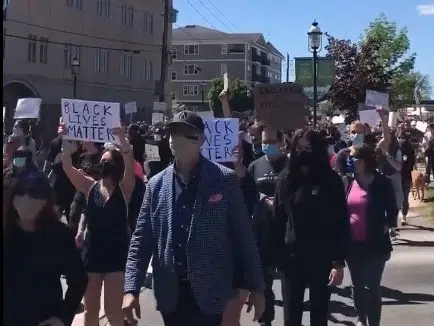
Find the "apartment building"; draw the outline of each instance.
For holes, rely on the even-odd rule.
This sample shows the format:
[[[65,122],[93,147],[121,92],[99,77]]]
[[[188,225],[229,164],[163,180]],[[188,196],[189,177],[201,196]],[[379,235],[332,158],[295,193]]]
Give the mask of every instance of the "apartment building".
[[[138,109],[135,119],[144,119],[158,97],[159,92],[163,89],[159,83],[161,66],[165,0],[13,0],[9,5],[3,27],[3,105],[7,108],[6,119],[9,129],[17,99],[23,97],[42,97],[41,121],[55,131],[55,126],[60,113],[60,98],[73,98],[74,91],[73,74],[77,75],[76,97],[80,99],[126,103],[132,101],[136,101]],[[168,44],[171,44],[171,26],[168,35]]]
[[[261,33],[227,33],[196,25],[188,25],[184,27],[173,29],[172,40],[172,63],[170,69],[170,90],[172,99],[178,103],[187,105],[191,109],[209,109],[207,104],[202,105],[202,95],[204,95],[205,102],[209,90],[212,85],[212,79],[227,72],[230,78],[239,78],[252,87],[260,83],[281,83],[281,73],[283,56],[271,43],[266,41]]]

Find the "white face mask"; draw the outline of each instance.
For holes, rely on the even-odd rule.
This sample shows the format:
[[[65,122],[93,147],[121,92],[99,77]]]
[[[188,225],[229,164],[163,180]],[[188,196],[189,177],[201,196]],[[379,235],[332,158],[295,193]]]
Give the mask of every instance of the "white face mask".
[[[169,139],[169,145],[172,152],[175,158],[180,161],[185,162],[191,160],[192,156],[199,152],[201,145],[199,140],[194,140],[186,138],[182,136],[175,136],[175,137],[171,135]]]
[[[17,212],[20,220],[27,221],[31,221],[35,219],[43,208],[47,203],[47,200],[34,198],[27,195],[21,196],[15,196],[13,200],[13,205]]]

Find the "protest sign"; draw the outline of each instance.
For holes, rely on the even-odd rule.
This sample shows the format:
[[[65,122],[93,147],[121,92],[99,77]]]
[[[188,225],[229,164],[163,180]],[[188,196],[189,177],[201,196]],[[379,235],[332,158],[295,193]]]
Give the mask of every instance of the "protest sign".
[[[153,105],[153,111],[156,112],[164,112],[162,113],[166,112],[166,103],[164,102],[154,102]]]
[[[362,123],[366,123],[371,127],[373,127],[377,125],[380,120],[380,116],[377,110],[377,109],[362,103],[359,103],[358,107],[359,119]]]
[[[234,118],[223,118],[221,119],[204,119],[205,129],[205,140],[201,149],[202,155],[212,161],[217,162],[228,162],[236,160],[232,153],[235,147],[238,146],[239,140],[239,120]]]
[[[255,86],[255,94],[254,98],[256,119],[264,122],[268,125],[278,130],[282,129],[284,130],[301,128],[306,125],[306,116],[309,114],[305,107],[306,103],[306,96],[304,95],[302,86],[294,83],[281,83],[279,84],[263,84]]]
[[[159,149],[157,145],[145,144],[145,148],[146,160],[150,162],[151,161],[160,161]]]
[[[152,115],[152,125],[157,124],[155,123],[162,122],[164,119],[164,114],[160,112],[153,112]]]
[[[389,108],[389,94],[385,93],[383,93],[371,90],[367,90],[366,93],[366,98],[365,103],[367,106],[374,107],[381,107],[384,109],[388,110]]]
[[[344,115],[340,115],[338,116],[334,116],[331,121],[333,125],[334,124],[341,124],[345,122],[345,117]]]
[[[203,120],[210,119],[214,119],[214,115],[213,111],[200,111],[202,112],[197,112],[197,113]]]
[[[39,114],[41,103],[42,102],[41,98],[22,98],[18,99],[14,115],[14,119],[37,119],[39,118]]]
[[[395,128],[397,124],[399,115],[398,112],[389,112],[388,119],[388,126],[391,128]]]
[[[62,116],[63,120],[67,127],[68,134],[63,137],[66,139],[88,141],[104,143],[109,142],[118,144],[119,142],[118,137],[112,134],[112,129],[120,126],[120,104],[118,103],[90,101],[74,99],[61,99]]]
[[[133,101],[125,104],[124,107],[125,114],[132,114],[137,112],[137,106],[135,101]]]
[[[3,107],[3,123],[5,119],[6,109],[7,108]]]
[[[226,71],[223,75],[223,85],[224,83],[223,91],[227,92],[229,87],[228,73]]]
[[[421,121],[417,121],[416,124],[416,129],[422,132],[423,133],[425,133],[427,131],[428,123],[426,122]]]

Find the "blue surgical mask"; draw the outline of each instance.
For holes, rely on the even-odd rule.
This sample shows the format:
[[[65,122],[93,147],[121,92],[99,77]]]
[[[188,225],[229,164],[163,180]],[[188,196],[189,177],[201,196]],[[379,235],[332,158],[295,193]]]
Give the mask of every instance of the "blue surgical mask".
[[[26,164],[26,158],[24,157],[16,157],[15,159],[14,157],[12,164],[13,162],[13,166],[15,166],[17,168],[21,168],[25,166]]]
[[[364,134],[351,134],[350,136],[350,140],[351,140],[354,146],[362,146],[364,143]]]
[[[277,156],[281,154],[281,151],[277,144],[262,144],[262,151],[266,156],[271,157]]]

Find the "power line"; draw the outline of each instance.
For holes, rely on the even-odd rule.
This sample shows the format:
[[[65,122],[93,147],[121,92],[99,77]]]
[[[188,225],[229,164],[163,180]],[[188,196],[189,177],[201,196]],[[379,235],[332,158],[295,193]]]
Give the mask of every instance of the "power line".
[[[79,33],[63,30],[58,29],[30,23],[25,22],[11,19],[7,19],[6,22],[12,22],[20,24],[31,27],[34,27],[66,34],[78,36],[91,38],[101,40],[112,42],[123,43],[134,45],[144,46],[155,47],[161,48],[161,46],[153,44],[141,43],[129,41],[120,40],[92,35]]]
[[[206,18],[207,17],[193,5],[190,0],[186,0],[189,5],[206,21],[209,25],[215,29],[217,28]]]
[[[225,27],[231,32],[233,32],[229,26],[225,23],[208,8],[208,6],[206,6],[202,0],[198,0],[206,10],[208,10],[211,14],[212,15]]]
[[[238,28],[217,8],[211,0],[207,0],[211,5],[222,17],[223,18],[227,21],[228,21],[229,24],[233,26],[233,28],[237,30]]]
[[[67,42],[60,42],[52,41],[44,39],[42,42],[45,43],[59,45],[65,46],[66,45],[70,45],[77,46],[82,48],[97,49],[110,51],[129,52],[133,52],[134,54],[138,54],[142,52],[147,52],[156,51],[153,49],[133,49],[117,48],[107,47],[95,46],[79,44]],[[27,37],[15,35],[8,34],[4,34],[4,36],[12,38],[25,40],[30,41],[38,41],[35,39],[33,39],[27,36]]]

